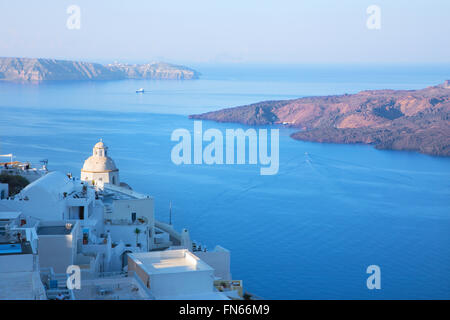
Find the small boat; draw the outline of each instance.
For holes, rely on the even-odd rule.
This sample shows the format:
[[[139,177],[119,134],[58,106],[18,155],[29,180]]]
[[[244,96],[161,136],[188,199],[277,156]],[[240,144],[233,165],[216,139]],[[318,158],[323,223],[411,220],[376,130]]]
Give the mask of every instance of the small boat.
[[[136,93],[144,93],[144,89],[142,88],[138,89],[137,88]]]

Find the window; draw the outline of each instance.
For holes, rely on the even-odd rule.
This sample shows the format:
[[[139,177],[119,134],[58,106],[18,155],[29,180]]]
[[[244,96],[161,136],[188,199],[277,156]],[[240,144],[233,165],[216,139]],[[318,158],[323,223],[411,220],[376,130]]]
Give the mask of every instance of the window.
[[[136,212],[132,212],[131,215],[132,222],[135,222],[136,220]]]

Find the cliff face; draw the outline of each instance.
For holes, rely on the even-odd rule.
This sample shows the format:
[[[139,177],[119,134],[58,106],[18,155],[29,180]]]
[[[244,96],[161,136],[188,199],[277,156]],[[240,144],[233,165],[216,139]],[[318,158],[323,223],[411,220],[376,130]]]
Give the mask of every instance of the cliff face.
[[[450,87],[447,80],[444,84],[419,90],[383,90],[365,91],[355,94],[334,96],[312,97],[281,101],[269,101],[197,115],[190,116],[191,118],[211,120],[223,122],[237,122],[250,125],[280,124],[303,129],[291,136],[296,139],[319,142],[338,143],[358,143],[371,144],[380,149],[411,150],[434,155],[450,156]]]
[[[158,63],[138,65],[114,64],[104,66],[100,64],[75,61],[71,61],[50,59],[10,58],[9,58],[0,58],[0,80],[13,81],[34,81],[57,80],[102,80],[137,79],[198,79],[199,73],[191,69],[182,66],[178,66],[165,63]]]
[[[173,65],[166,63],[159,62],[161,63],[155,63],[138,65],[122,64],[112,64],[105,66],[110,70],[122,73],[125,78],[136,79],[159,79],[182,80],[198,79],[199,75],[197,71],[187,68],[183,66]]]

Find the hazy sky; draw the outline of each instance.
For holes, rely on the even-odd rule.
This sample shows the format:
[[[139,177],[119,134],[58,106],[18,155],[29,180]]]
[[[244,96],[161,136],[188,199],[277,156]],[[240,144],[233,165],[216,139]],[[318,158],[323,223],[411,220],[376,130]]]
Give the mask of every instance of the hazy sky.
[[[160,0],[70,0],[11,1],[1,0],[0,5],[0,56],[43,57],[105,61],[115,60],[132,61],[164,60],[177,63],[198,62],[216,62],[325,63],[403,62],[407,63],[450,62],[450,0],[381,0],[377,1],[355,0]],[[374,4],[381,8],[381,30],[369,30],[365,24],[369,16],[366,12],[367,7]],[[74,4],[81,8],[80,29],[70,30],[66,27],[67,7]]]

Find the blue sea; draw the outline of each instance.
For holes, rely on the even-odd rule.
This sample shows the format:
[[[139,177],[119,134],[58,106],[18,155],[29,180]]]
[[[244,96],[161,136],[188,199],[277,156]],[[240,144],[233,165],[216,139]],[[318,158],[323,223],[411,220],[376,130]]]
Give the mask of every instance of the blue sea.
[[[450,65],[398,66],[389,65],[369,66],[197,65],[193,66],[203,74],[198,81],[155,81],[133,80],[93,82],[52,82],[37,84],[0,83],[0,154],[13,153],[17,160],[30,161],[37,164],[42,159],[49,159],[49,169],[78,174],[85,158],[90,156],[94,144],[102,137],[120,170],[120,178],[136,190],[154,196],[156,219],[169,221],[169,201],[173,206],[172,220],[177,229],[187,227],[192,238],[212,250],[217,243],[230,250],[233,279],[242,279],[247,290],[266,299],[450,299],[450,159],[409,152],[375,150],[372,146],[322,144],[297,141],[290,138],[291,129],[280,129],[280,162],[278,175],[260,176],[260,165],[174,165],[171,160],[171,150],[176,143],[169,139],[174,129],[183,128],[193,131],[193,122],[187,115],[268,100],[291,99],[304,96],[352,93],[367,89],[416,89],[440,83],[450,78]],[[381,270],[381,290],[368,290],[366,267],[377,264]],[[223,124],[203,121],[204,129],[248,128],[238,124]],[[149,91],[136,95],[135,90],[142,87]]]

